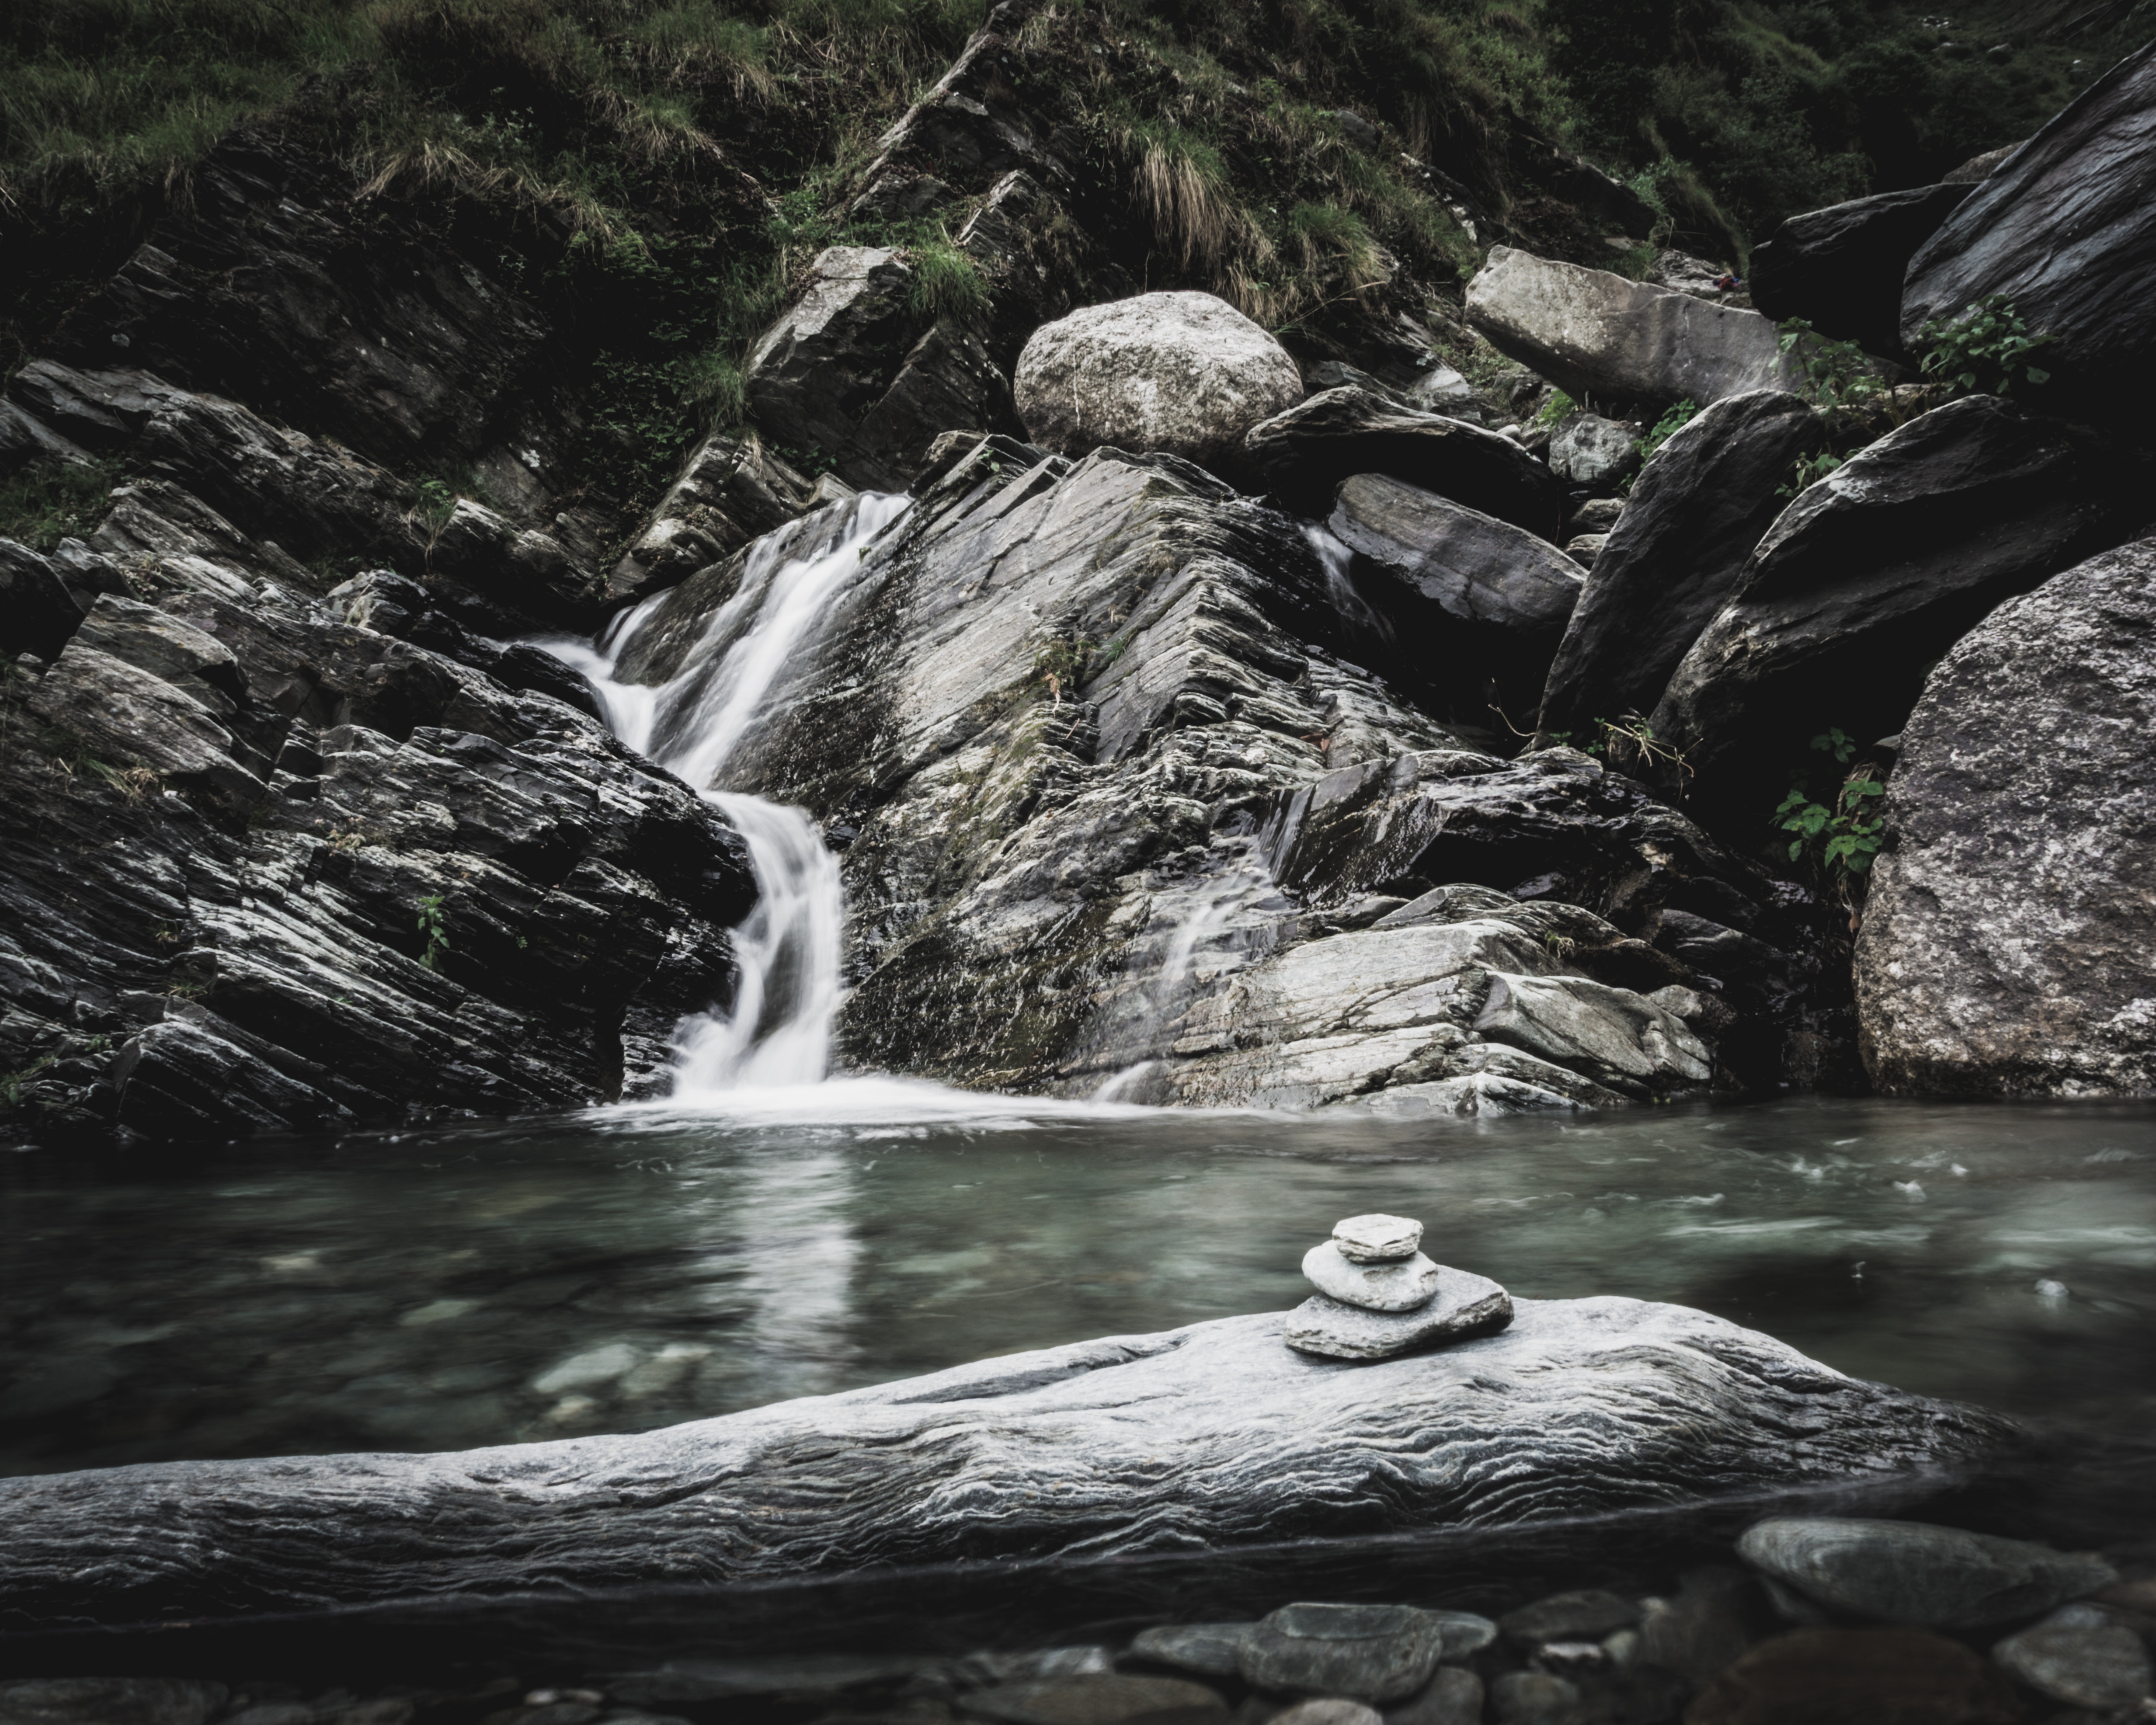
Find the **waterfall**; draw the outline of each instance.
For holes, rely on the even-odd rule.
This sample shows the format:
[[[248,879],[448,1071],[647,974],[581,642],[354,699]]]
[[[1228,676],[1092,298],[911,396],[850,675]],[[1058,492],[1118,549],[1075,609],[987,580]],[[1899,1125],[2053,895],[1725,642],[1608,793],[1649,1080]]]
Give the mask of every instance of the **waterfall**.
[[[740,979],[731,1008],[685,1021],[678,1034],[673,1099],[693,1102],[713,1092],[815,1085],[827,1076],[833,1019],[842,999],[843,904],[838,863],[806,811],[722,788],[727,767],[762,714],[772,687],[863,567],[868,546],[911,506],[909,496],[865,493],[850,506],[762,539],[748,552],[737,592],[716,610],[679,674],[661,686],[622,683],[614,675],[621,657],[667,597],[659,594],[619,618],[594,647],[567,641],[542,644],[590,680],[614,734],[698,788],[744,836],[759,892],[756,908],[734,935]]]

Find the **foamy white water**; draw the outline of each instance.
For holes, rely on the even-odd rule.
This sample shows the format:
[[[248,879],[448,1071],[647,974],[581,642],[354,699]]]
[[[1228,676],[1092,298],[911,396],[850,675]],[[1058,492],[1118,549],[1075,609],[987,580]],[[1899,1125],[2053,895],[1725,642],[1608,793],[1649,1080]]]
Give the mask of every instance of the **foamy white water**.
[[[624,741],[676,773],[721,809],[746,840],[758,890],[757,906],[734,934],[740,980],[731,1007],[685,1021],[677,1034],[672,1104],[691,1104],[723,1092],[735,1106],[750,1093],[784,1094],[822,1082],[829,1070],[833,1022],[841,1001],[844,911],[839,865],[806,811],[726,788],[726,768],[764,711],[771,690],[861,571],[868,544],[905,514],[910,497],[865,493],[829,535],[808,541],[790,556],[769,536],[751,550],[737,592],[716,610],[675,678],[655,687],[616,680],[618,660],[664,597],[655,597],[618,619],[595,648],[572,641],[544,644],[593,683],[610,727]]]

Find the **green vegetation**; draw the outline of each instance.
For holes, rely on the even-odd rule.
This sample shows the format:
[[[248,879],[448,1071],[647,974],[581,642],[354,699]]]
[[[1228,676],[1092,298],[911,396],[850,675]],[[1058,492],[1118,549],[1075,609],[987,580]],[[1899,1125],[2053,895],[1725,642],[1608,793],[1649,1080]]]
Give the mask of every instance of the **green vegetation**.
[[[1794,464],[1790,478],[1778,489],[1777,495],[1793,498],[1843,465],[1842,459],[1831,451],[1824,449],[1812,455],[1799,455]]]
[[[439,970],[439,960],[441,955],[450,949],[443,916],[444,896],[437,894],[420,897],[418,906],[417,930],[425,938],[425,948],[418,962],[429,970]]]
[[[1684,753],[1656,737],[1649,721],[1635,711],[1618,720],[1595,718],[1589,737],[1577,747],[1591,757],[1604,759],[1618,770],[1638,773],[1668,772],[1675,774],[1680,798],[1693,770]],[[1573,733],[1564,731],[1547,733],[1551,746],[1569,746]]]
[[[1833,420],[1845,410],[1866,406],[1890,393],[1892,388],[1872,361],[1855,343],[1832,339],[1817,332],[1807,319],[1789,319],[1779,325],[1779,352],[1797,362],[1805,373],[1803,393]]]
[[[1774,813],[1776,826],[1792,835],[1787,846],[1789,861],[1804,863],[1854,909],[1861,899],[1862,885],[1883,842],[1884,824],[1876,809],[1885,788],[1872,762],[1861,762],[1841,778],[1839,784],[1822,791],[1815,783],[1818,770],[1829,765],[1846,768],[1856,751],[1853,740],[1836,727],[1813,737],[1810,749],[1826,758],[1811,769],[1794,774],[1790,790]]]
[[[41,552],[54,550],[62,539],[86,532],[101,512],[116,477],[116,468],[106,462],[87,466],[74,463],[38,462],[0,481],[0,537],[12,538]]]
[[[2047,334],[2030,333],[2009,297],[1994,294],[1967,308],[1958,318],[1928,320],[1920,334],[1927,349],[1920,362],[1923,374],[1953,393],[1981,393],[2008,397],[2017,385],[2033,388],[2049,382],[2051,373],[2030,363],[2031,354],[2056,338]]]
[[[1637,440],[1635,447],[1640,455],[1643,467],[1676,432],[1696,418],[1701,410],[1697,403],[1688,398],[1676,403],[1668,408],[1644,437]]]
[[[1582,405],[1564,392],[1553,389],[1548,399],[1531,421],[1532,427],[1553,430],[1584,410]]]

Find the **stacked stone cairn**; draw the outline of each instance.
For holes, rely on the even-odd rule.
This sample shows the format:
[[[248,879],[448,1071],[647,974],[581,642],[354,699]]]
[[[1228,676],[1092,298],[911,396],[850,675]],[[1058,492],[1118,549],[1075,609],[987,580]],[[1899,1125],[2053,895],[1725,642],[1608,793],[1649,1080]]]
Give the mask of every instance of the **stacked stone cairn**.
[[[1504,1287],[1486,1277],[1435,1263],[1419,1250],[1423,1229],[1419,1220],[1374,1213],[1339,1221],[1330,1240],[1312,1248],[1301,1262],[1303,1273],[1319,1291],[1288,1315],[1283,1337],[1289,1347],[1306,1355],[1365,1362],[1503,1330],[1513,1318],[1511,1299]]]

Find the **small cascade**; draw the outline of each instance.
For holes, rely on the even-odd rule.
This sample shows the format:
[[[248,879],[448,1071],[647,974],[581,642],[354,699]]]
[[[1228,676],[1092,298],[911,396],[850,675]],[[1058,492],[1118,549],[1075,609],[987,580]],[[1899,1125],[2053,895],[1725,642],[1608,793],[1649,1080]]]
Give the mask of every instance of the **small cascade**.
[[[846,511],[803,523],[803,531],[770,534],[750,551],[737,593],[717,608],[678,675],[657,687],[615,680],[618,663],[665,596],[657,595],[617,619],[594,648],[577,642],[546,644],[591,680],[614,734],[699,789],[744,836],[759,890],[757,907],[735,935],[740,980],[731,1007],[685,1023],[678,1038],[673,1100],[690,1102],[720,1091],[812,1086],[827,1076],[833,1020],[842,997],[843,901],[838,863],[806,811],[723,788],[727,767],[760,716],[773,686],[861,570],[870,543],[905,514],[910,497],[865,493]]]
[[[1301,530],[1324,571],[1328,592],[1341,618],[1380,640],[1390,641],[1394,634],[1390,624],[1370,606],[1356,588],[1349,573],[1353,552],[1324,525],[1315,521],[1306,521]]]

